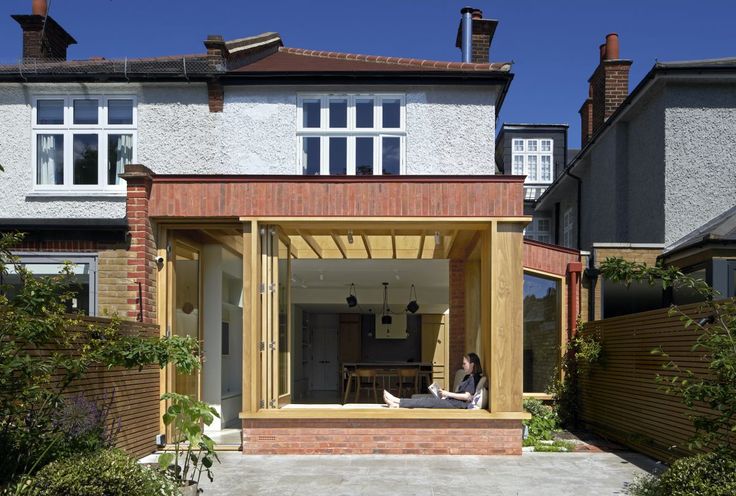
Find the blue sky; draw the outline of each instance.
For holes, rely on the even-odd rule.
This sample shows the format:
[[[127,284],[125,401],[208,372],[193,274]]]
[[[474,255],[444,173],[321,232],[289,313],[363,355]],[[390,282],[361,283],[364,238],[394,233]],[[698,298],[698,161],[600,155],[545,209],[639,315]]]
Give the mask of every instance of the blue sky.
[[[524,122],[566,123],[570,125],[570,146],[578,146],[580,131],[578,111],[587,92],[587,80],[598,63],[598,47],[608,32],[619,32],[622,58],[633,58],[630,83],[632,89],[657,60],[665,61],[736,56],[736,0],[507,0],[459,2],[455,0],[311,0],[283,0],[267,2],[251,0],[50,0],[50,14],[80,43],[70,49],[70,58],[101,56],[114,58],[203,52],[202,40],[209,34],[222,34],[227,40],[268,31],[279,31],[287,46],[338,51],[459,61],[460,53],[454,44],[460,8],[467,5],[483,9],[486,17],[500,20],[491,51],[492,61],[514,61],[515,78],[497,123]],[[8,16],[18,13],[30,13],[31,0],[0,0],[0,62],[15,62],[21,54],[21,28]]]

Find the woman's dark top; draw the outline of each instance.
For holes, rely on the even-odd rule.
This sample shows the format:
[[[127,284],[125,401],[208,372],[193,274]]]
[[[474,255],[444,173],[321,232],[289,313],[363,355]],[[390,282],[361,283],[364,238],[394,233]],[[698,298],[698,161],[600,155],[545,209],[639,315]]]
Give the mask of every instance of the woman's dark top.
[[[463,393],[468,392],[471,396],[475,394],[476,390],[476,386],[480,379],[480,374],[467,374],[460,383],[457,388],[456,393]],[[454,407],[459,408],[467,408],[469,402],[461,400],[448,398],[445,400],[452,403]]]

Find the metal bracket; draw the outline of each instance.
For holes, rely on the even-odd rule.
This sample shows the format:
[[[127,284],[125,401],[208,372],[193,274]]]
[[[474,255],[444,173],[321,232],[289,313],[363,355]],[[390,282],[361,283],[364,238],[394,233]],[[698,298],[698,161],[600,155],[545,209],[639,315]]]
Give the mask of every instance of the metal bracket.
[[[259,407],[261,408],[265,408],[265,402],[264,400],[260,400],[259,403]]]
[[[272,350],[276,350],[276,343],[275,341],[271,341],[269,344],[269,349]]]
[[[261,341],[260,343],[259,341],[259,351],[265,351],[265,342]]]
[[[275,399],[271,399],[269,403],[270,407],[272,408],[276,408],[276,401]]]
[[[263,283],[259,283],[259,294],[263,294],[265,291],[265,284]]]

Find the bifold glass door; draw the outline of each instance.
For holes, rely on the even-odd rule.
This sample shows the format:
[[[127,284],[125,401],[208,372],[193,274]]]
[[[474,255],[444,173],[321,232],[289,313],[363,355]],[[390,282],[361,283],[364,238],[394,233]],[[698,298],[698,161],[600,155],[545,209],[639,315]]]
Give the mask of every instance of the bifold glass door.
[[[290,293],[291,268],[290,259],[290,243],[288,237],[282,234],[276,225],[263,225],[260,229],[261,263],[261,278],[259,291],[261,304],[261,345],[260,343],[262,408],[277,408],[291,402],[291,326]]]

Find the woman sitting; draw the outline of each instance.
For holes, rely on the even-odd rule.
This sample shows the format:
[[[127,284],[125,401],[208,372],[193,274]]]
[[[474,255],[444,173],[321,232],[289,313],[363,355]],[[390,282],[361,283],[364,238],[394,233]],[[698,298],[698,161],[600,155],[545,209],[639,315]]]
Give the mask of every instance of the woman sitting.
[[[476,387],[479,382],[482,371],[479,358],[477,354],[471,352],[463,357],[463,369],[466,374],[458,386],[456,391],[452,392],[441,389],[439,391],[440,397],[426,397],[413,399],[403,398],[398,398],[384,390],[383,395],[384,401],[389,407],[396,408],[441,408],[452,409],[456,408],[465,409],[471,407],[471,401],[476,391]]]

